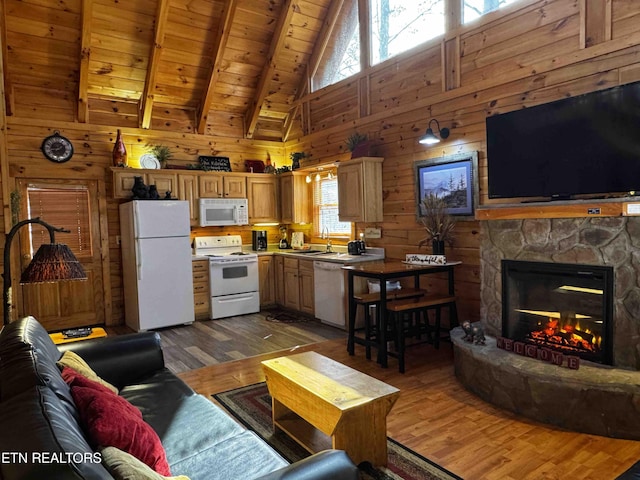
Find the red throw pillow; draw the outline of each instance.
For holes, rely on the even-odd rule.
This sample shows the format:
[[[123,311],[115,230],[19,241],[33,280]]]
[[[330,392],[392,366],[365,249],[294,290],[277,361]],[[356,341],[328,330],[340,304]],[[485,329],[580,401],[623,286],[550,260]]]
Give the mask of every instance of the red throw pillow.
[[[71,387],[84,387],[93,389],[105,394],[110,394],[120,401],[121,405],[139,418],[142,418],[142,412],[125,399],[119,396],[107,387],[86,377],[72,368],[65,366],[62,371],[61,374],[65,382]]]
[[[141,418],[141,412],[124,399],[102,386],[106,392],[101,389],[73,384],[84,382],[77,377],[71,382],[71,392],[82,422],[94,447],[101,447],[112,446],[131,454],[160,474],[167,476],[171,475],[165,452],[157,433]],[[136,410],[137,414],[131,410]]]

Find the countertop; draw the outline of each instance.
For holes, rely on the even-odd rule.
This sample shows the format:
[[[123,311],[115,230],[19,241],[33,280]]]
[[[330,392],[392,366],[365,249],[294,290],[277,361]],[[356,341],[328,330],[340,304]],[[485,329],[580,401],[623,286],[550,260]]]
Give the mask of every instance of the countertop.
[[[345,264],[350,264],[364,262],[384,260],[384,248],[368,248],[366,253],[359,255],[348,255],[346,246],[332,246],[333,252],[329,253],[325,252],[327,246],[312,244],[310,250],[318,251],[315,253],[305,253],[301,250],[287,249],[280,249],[276,246],[268,246],[267,251],[257,252],[260,255],[277,255],[294,257],[294,258]]]
[[[351,264],[364,262],[384,260],[384,248],[368,248],[366,254],[356,255],[348,255],[346,246],[332,246],[333,253],[325,253],[326,246],[322,245],[315,245],[311,245],[310,250],[317,250],[317,253],[304,253],[300,250],[288,249],[279,249],[277,245],[269,245],[266,251],[253,251],[250,245],[244,245],[243,250],[249,252],[258,254],[258,256],[271,255],[275,255],[286,256],[301,259],[315,260],[345,264]],[[209,257],[198,255],[193,255],[192,260],[205,260]]]

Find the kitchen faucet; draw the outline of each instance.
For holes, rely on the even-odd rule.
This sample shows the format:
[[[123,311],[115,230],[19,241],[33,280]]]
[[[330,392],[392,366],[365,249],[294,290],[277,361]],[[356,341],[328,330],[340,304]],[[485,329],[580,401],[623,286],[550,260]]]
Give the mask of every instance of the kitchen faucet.
[[[321,238],[327,240],[326,249],[326,253],[332,253],[332,249],[331,240],[329,237],[329,231],[327,226],[323,226]]]

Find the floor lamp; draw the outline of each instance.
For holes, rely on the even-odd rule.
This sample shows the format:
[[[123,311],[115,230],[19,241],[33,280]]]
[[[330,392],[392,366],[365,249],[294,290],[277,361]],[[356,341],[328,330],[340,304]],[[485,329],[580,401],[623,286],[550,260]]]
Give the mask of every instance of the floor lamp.
[[[69,233],[70,231],[62,228],[54,227],[37,217],[21,221],[14,225],[6,237],[4,252],[3,291],[4,325],[10,324],[11,312],[11,281],[10,250],[13,237],[22,226],[29,224],[39,224],[47,228],[50,236],[50,244],[42,244],[29,264],[22,274],[20,284],[54,282],[68,280],[87,280],[86,274],[82,266],[67,245],[55,243],[54,232],[62,232]]]

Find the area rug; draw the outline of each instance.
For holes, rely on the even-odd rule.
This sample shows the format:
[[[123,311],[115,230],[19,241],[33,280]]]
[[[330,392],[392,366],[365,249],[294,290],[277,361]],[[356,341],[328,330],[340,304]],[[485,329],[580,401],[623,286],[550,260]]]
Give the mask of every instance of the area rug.
[[[266,384],[263,382],[213,395],[230,413],[249,429],[255,432],[290,462],[294,462],[308,456],[308,452],[297,443],[285,434],[281,432],[274,433],[271,418],[271,399]],[[369,463],[365,462],[359,465],[361,480],[462,480],[460,477],[450,472],[392,439],[388,437],[388,467],[372,467]]]
[[[265,315],[265,319],[270,322],[289,323],[301,323],[306,322],[310,320],[310,318],[304,315],[297,312],[290,311],[276,307],[275,308],[265,309],[261,312]]]

